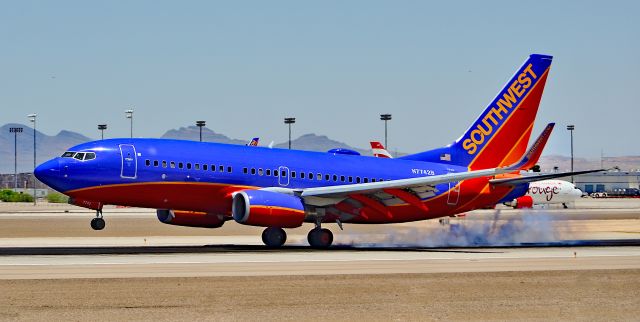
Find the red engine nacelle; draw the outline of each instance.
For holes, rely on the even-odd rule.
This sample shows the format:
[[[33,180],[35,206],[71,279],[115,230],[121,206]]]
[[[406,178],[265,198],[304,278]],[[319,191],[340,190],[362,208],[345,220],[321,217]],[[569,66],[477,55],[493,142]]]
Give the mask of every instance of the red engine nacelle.
[[[266,227],[270,227],[293,228],[301,226],[304,221],[305,215],[305,209],[303,201],[298,197],[281,193],[257,190],[245,190],[234,194],[232,206],[232,214],[234,219],[239,223],[247,225]]]
[[[219,228],[224,224],[225,220],[223,215],[188,211],[178,211],[163,209],[157,209],[157,218],[163,223],[173,225],[192,227],[215,228]]]
[[[521,196],[523,197],[516,198],[510,205],[516,209],[532,208],[533,206],[533,200],[531,196]]]

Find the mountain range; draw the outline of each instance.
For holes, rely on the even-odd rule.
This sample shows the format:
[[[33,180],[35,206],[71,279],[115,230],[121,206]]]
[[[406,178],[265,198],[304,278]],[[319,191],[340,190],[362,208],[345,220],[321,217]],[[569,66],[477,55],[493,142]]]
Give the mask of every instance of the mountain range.
[[[14,173],[14,139],[17,139],[17,150],[18,172],[31,172],[33,168],[33,128],[23,124],[10,123],[0,127],[0,173]],[[36,131],[37,160],[38,164],[61,154],[70,147],[84,142],[91,141],[92,139],[76,132],[63,130],[54,136],[50,136],[40,132]],[[334,140],[324,135],[318,135],[310,133],[292,140],[292,148],[302,150],[323,152],[335,148],[344,148],[357,151],[363,155],[372,155],[369,149],[353,147],[339,141]],[[606,168],[610,168],[616,166],[625,171],[640,169],[640,156],[627,156],[623,157],[608,157],[603,159],[602,165]],[[552,171],[555,166],[561,171],[568,171],[570,167],[570,157],[551,155],[553,156],[543,156],[540,161],[541,168],[545,171]],[[168,130],[161,138],[187,140],[199,140],[199,128],[195,126],[190,126]],[[212,142],[243,145],[249,141],[231,138],[205,127],[202,130],[203,141]],[[574,169],[578,170],[599,168],[602,160],[591,160],[577,157],[574,161]],[[22,127],[24,131],[16,136],[10,131],[10,127]],[[288,148],[288,142],[275,143],[273,148]],[[267,146],[270,142],[261,141],[260,146]]]

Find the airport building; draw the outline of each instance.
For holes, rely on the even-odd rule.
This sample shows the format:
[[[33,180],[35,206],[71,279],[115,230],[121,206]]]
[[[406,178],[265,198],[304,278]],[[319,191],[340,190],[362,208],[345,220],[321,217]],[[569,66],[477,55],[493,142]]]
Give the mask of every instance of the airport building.
[[[635,188],[640,188],[640,171],[633,172],[613,171],[604,172],[575,176],[575,183],[576,187],[589,194],[596,192],[611,192],[616,189]]]

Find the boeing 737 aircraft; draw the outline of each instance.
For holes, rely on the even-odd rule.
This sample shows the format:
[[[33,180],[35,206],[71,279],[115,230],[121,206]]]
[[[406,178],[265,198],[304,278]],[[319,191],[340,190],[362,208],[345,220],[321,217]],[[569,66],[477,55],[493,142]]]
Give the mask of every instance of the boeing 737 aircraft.
[[[280,247],[286,240],[285,228],[300,227],[304,222],[315,223],[315,228],[308,233],[308,243],[314,247],[330,247],[334,234],[322,224],[337,223],[341,229],[344,223],[377,224],[417,221],[452,215],[514,199],[526,193],[527,183],[549,177],[524,178],[503,176],[533,166],[545,145],[538,140],[527,153],[527,147],[552,60],[551,56],[534,54],[530,56],[469,129],[456,141],[446,147],[392,159],[353,155],[347,151],[336,150],[332,153],[326,153],[189,141],[158,139],[112,139],[89,142],[72,147],[60,157],[48,161],[35,168],[35,174],[38,179],[68,196],[73,204],[97,210],[91,225],[96,231],[105,227],[101,209],[107,204],[157,209],[157,216],[162,223],[196,227],[216,228],[231,220],[241,224],[265,227],[261,238],[268,247]]]

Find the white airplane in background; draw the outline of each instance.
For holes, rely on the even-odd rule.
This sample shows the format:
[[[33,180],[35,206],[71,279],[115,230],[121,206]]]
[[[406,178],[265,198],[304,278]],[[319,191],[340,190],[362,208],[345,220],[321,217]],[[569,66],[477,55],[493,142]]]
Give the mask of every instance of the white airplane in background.
[[[530,182],[527,194],[521,197],[517,198],[510,202],[506,202],[505,205],[518,209],[525,208],[531,208],[535,205],[562,204],[564,208],[568,208],[567,204],[579,199],[582,195],[582,191],[570,182],[561,180],[545,180],[537,182]]]
[[[582,197],[582,191],[570,182],[561,180],[542,180],[544,181],[533,182],[529,183],[529,187],[527,193],[523,196],[503,204],[517,209],[528,208],[538,205],[562,204],[564,208],[568,208],[567,204],[573,202]],[[385,149],[384,145],[377,141],[371,141],[370,143],[374,157],[387,158],[392,158],[391,154]]]

